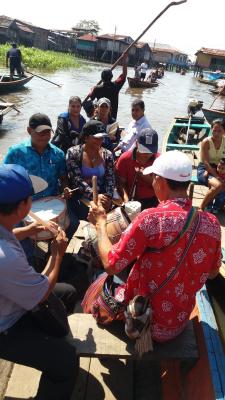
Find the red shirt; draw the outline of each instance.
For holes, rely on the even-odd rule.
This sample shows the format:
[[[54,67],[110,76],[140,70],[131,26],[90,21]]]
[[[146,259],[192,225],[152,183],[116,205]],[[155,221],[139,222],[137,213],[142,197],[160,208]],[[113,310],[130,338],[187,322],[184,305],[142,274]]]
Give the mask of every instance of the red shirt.
[[[125,285],[120,286],[116,294],[118,300],[129,302],[135,295],[140,294],[146,296],[153,292],[166,278],[174,268],[187,245],[188,237],[192,227],[179,239],[178,243],[158,253],[143,252],[147,246],[157,248],[167,245],[179,234],[184,224],[191,206],[190,199],[174,199],[159,203],[158,207],[145,210],[133,221],[122,235],[120,241],[114,245],[108,256],[110,266],[116,273],[124,269],[134,260],[139,257],[132,269]],[[196,237],[178,271],[172,279],[150,300],[153,312],[152,338],[157,341],[164,341],[172,339],[184,329],[195,304],[195,294],[204,284],[208,277],[210,272],[218,270],[221,264],[221,232],[219,223],[215,216],[206,212],[200,212],[200,225]]]
[[[136,159],[135,154],[136,156],[136,149],[132,149],[134,150],[129,150],[123,153],[118,160],[116,164],[116,169],[117,175],[125,180],[128,193],[129,194],[131,190],[134,181],[135,173],[135,167],[143,167]],[[137,183],[135,195],[135,199],[140,200],[148,198],[155,196],[154,190],[151,184],[148,183],[139,177]],[[156,153],[144,166],[145,168],[152,165],[155,159],[160,154]]]

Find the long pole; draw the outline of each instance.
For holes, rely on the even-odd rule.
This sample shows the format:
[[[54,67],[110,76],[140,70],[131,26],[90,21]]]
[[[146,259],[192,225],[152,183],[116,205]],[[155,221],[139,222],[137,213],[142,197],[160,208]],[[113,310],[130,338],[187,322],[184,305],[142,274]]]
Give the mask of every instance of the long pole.
[[[43,77],[33,73],[29,71],[25,71],[31,75],[43,80],[53,84],[59,87],[62,87],[62,85],[56,83]]]
[[[19,113],[21,113],[21,112],[16,106],[12,105],[12,108]],[[0,101],[4,102],[2,103],[7,103],[7,101],[0,97]]]
[[[120,62],[123,58],[125,54],[129,52],[129,51],[141,38],[152,26],[171,6],[174,6],[182,4],[187,2],[187,0],[182,0],[180,1],[174,1],[168,4],[152,21],[140,35],[133,41],[121,55],[113,65],[112,64],[111,70],[113,70]],[[87,100],[89,96],[86,96],[86,97],[83,102],[83,103]],[[97,84],[97,85],[101,84],[102,80],[100,80]]]
[[[116,25],[115,28],[114,35],[112,47],[111,60],[111,65],[113,63],[114,53],[115,40],[116,32]]]

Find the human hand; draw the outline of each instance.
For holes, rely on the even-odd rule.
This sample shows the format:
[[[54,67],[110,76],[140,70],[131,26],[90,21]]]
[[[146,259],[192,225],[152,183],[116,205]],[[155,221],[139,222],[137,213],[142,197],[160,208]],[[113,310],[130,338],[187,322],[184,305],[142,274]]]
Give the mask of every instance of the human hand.
[[[71,198],[73,194],[73,189],[72,191],[69,187],[65,187],[62,194],[63,195],[61,196],[67,200]]]
[[[58,233],[56,237],[52,240],[51,245],[51,252],[52,256],[57,254],[61,256],[63,256],[65,252],[68,245],[68,240],[64,231],[60,228],[58,228]]]
[[[112,202],[110,197],[104,194],[99,194],[98,197],[98,202],[102,205],[106,212],[108,212],[110,210]]]
[[[99,201],[99,203],[97,206],[94,202],[90,202],[90,207],[88,215],[88,220],[94,225],[102,223],[105,224],[107,216],[106,217],[106,212],[101,203]]]
[[[26,226],[26,231],[27,237],[31,236],[35,236],[39,234],[38,233],[45,231],[48,231],[48,229],[47,227],[42,225],[37,221],[33,221],[32,223]],[[58,229],[58,224],[52,221],[49,221],[48,224],[50,227],[57,231]]]

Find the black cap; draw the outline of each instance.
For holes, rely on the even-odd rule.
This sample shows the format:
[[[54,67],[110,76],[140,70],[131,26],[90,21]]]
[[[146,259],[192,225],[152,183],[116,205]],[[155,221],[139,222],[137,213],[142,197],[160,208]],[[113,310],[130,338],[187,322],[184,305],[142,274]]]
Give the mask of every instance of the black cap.
[[[111,70],[109,69],[104,69],[101,74],[101,79],[104,81],[110,81],[112,79],[113,75]]]
[[[158,135],[156,131],[150,128],[143,128],[140,133],[139,137],[137,139],[137,147],[139,152],[142,153],[157,153],[158,149]]]
[[[37,132],[42,132],[43,130],[52,129],[52,125],[50,120],[48,116],[45,114],[40,113],[36,113],[31,116],[29,120],[29,127],[33,129]]]
[[[99,138],[106,136],[107,136],[107,134],[105,128],[105,127],[102,122],[95,120],[90,120],[83,126],[81,135],[84,136],[93,136]]]

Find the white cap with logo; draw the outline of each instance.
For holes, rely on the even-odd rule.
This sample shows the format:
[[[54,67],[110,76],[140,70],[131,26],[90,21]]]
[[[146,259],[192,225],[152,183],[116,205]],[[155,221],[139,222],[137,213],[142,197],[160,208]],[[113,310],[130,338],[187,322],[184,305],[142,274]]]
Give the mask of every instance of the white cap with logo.
[[[152,166],[150,166],[144,169],[143,174],[146,175],[153,173],[162,177],[176,181],[183,182],[190,181],[192,176],[192,165],[191,161],[186,154],[177,150],[169,151],[164,153],[158,157],[157,157]]]

